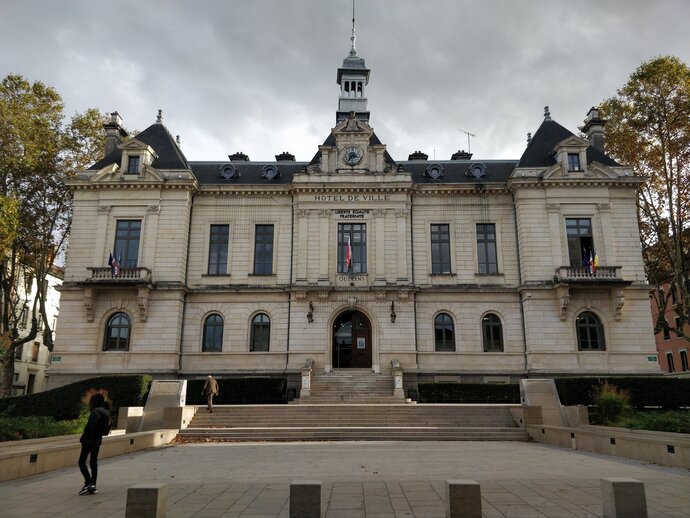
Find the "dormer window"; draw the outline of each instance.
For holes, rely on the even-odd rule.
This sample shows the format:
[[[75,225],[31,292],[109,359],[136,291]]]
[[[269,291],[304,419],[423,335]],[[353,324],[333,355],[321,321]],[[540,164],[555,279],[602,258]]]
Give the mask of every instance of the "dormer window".
[[[580,158],[579,153],[567,153],[568,165],[568,171],[582,171],[580,164]]]
[[[128,174],[139,174],[139,170],[140,158],[139,156],[129,156],[128,162],[127,173]]]

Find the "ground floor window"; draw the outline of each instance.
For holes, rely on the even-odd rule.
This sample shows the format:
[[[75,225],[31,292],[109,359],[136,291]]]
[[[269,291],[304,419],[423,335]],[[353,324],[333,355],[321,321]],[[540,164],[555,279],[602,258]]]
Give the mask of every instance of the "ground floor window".
[[[204,325],[203,333],[202,352],[219,352],[222,350],[223,328],[223,320],[221,316],[217,314],[212,314],[206,318]]]
[[[434,323],[435,349],[438,352],[451,352],[455,351],[454,326],[452,318],[447,313],[441,313],[435,317]]]
[[[576,320],[576,325],[578,344],[579,350],[605,350],[604,330],[601,322],[595,314],[586,310],[578,316]]]
[[[130,335],[131,329],[131,321],[128,315],[123,312],[119,312],[112,315],[109,319],[106,328],[105,340],[103,349],[107,351],[127,351],[129,348]]]
[[[504,348],[503,343],[501,319],[495,314],[487,314],[482,319],[482,326],[483,346],[485,352],[503,352]]]
[[[253,351],[269,351],[270,333],[270,318],[265,314],[261,313],[253,317],[251,329],[250,350]]]

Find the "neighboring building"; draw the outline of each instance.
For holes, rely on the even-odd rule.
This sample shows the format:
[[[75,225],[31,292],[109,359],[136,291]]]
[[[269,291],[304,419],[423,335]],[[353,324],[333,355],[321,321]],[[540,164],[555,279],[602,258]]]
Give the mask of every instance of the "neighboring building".
[[[665,374],[690,375],[690,367],[688,353],[690,346],[689,340],[670,330],[668,326],[664,326],[660,332],[655,335],[656,345],[660,365]],[[678,328],[680,319],[675,311],[676,304],[679,299],[678,289],[665,282],[659,289],[659,296],[668,297],[668,304],[666,304],[665,319],[673,328]],[[651,297],[652,324],[656,324],[659,313],[659,307],[655,299]],[[690,335],[690,324],[686,322],[684,328],[685,335]]]
[[[580,375],[642,375],[659,374],[636,216],[636,192],[644,180],[603,154],[603,122],[592,108],[584,130],[588,138],[578,137],[551,119],[549,111],[519,160],[475,159],[461,150],[448,160],[432,160],[419,151],[402,161],[392,158],[370,124],[366,93],[370,72],[353,48],[336,75],[341,90],[335,124],[310,162],[298,162],[286,151],[273,162],[253,162],[240,152],[223,161],[189,162],[158,116],[158,121],[128,141],[117,112],[107,126],[107,156],[69,182],[74,192],[74,217],[67,258],[56,352],[62,359],[50,367],[51,386],[91,376],[119,373],[150,373],[158,377],[180,377],[288,374],[295,379],[306,360],[313,358],[317,372],[338,368],[364,368],[387,374],[393,359],[401,363],[408,389],[423,380],[502,382],[529,376]],[[117,264],[108,265],[111,251]]]
[[[34,340],[26,343],[15,349],[14,376],[12,390],[12,395],[31,394],[45,390],[47,383],[46,371],[51,359],[51,353],[43,343],[43,320],[37,316],[39,324],[39,331]],[[20,269],[17,295],[22,302],[20,310],[18,330],[21,337],[27,336],[31,327],[31,316],[34,300],[38,295],[38,283],[29,270]],[[53,266],[47,276],[43,288],[46,294],[45,303],[47,318],[54,336],[59,311],[60,299],[59,287],[62,283],[63,271],[61,267]],[[24,288],[25,284],[31,287],[27,292]]]

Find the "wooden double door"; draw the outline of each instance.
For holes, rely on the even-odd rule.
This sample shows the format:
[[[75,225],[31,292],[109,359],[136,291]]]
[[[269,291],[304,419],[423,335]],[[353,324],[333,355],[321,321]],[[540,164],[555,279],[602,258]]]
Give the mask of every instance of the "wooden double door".
[[[358,311],[348,311],[341,314],[336,320],[333,327],[333,368],[366,368],[372,366],[371,324],[365,315]]]

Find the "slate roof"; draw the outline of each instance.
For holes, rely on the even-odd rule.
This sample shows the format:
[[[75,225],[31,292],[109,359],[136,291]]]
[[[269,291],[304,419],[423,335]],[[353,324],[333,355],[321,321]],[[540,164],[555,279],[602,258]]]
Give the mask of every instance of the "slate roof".
[[[556,145],[567,138],[574,136],[574,134],[553,120],[548,119],[543,121],[537,131],[534,135],[519,161],[518,167],[550,167],[556,163],[553,151]],[[621,166],[617,162],[603,153],[591,146],[589,146],[586,151],[587,163],[595,161],[608,166]]]
[[[271,185],[283,185],[291,183],[294,175],[309,165],[305,162],[282,161],[274,162],[226,161],[219,162],[190,162],[189,165],[200,184],[254,185],[260,184]],[[232,164],[236,169],[240,176],[230,179],[224,179],[221,175],[221,166],[228,163]],[[280,173],[278,177],[272,180],[268,180],[262,177],[262,170],[267,165],[272,165],[276,167]]]
[[[136,135],[134,138],[150,146],[158,156],[153,162],[152,166],[158,169],[188,169],[188,162],[175,140],[164,125],[160,123],[155,123]],[[118,149],[92,165],[88,170],[99,170],[108,165],[115,163],[120,164],[122,155],[122,151]]]
[[[436,160],[416,160],[399,162],[403,170],[410,172],[413,183],[426,184],[460,184],[497,183],[506,183],[517,164],[518,160],[446,160],[442,161]],[[433,164],[440,164],[443,168],[443,176],[437,179],[433,179],[425,175],[428,167]],[[479,179],[467,174],[472,164],[483,164],[485,168],[485,175]]]

